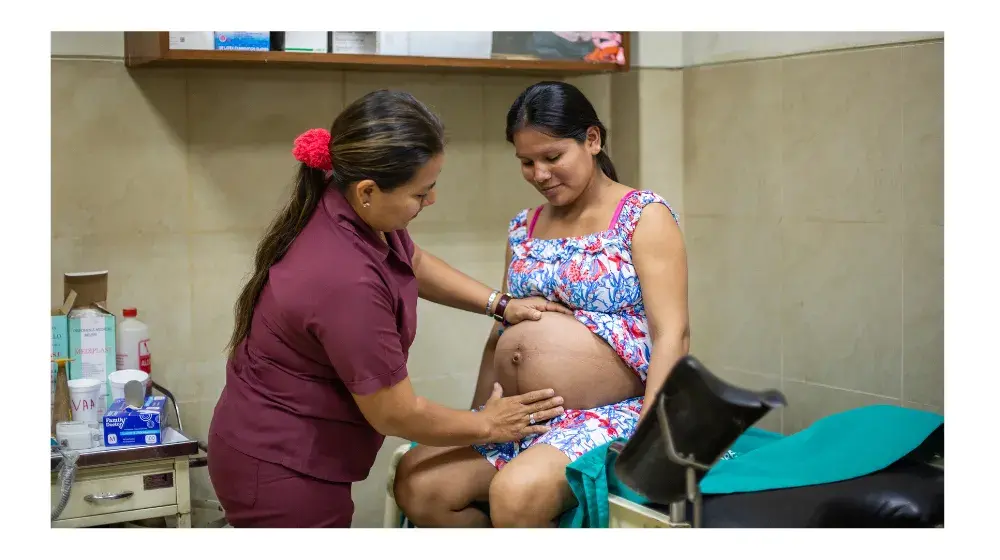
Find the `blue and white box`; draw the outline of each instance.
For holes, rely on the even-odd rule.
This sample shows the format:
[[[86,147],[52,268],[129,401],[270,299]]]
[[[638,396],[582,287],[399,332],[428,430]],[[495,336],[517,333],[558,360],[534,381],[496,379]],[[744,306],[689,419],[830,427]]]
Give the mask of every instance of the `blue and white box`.
[[[109,408],[103,417],[104,439],[106,447],[153,445],[162,443],[162,431],[166,423],[166,397],[160,396],[151,396],[146,398],[142,408],[132,408],[127,406],[124,399],[116,399]]]
[[[216,31],[214,34],[214,44],[215,50],[258,51],[270,51],[270,31]]]

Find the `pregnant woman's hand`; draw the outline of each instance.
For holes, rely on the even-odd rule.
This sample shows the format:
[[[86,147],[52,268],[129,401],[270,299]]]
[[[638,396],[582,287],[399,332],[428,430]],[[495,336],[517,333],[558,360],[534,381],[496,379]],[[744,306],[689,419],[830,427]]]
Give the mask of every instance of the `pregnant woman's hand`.
[[[549,301],[544,298],[535,296],[526,298],[514,299],[510,300],[504,312],[504,319],[512,325],[527,320],[537,320],[541,318],[542,312],[557,312],[572,315],[572,311],[561,304]]]
[[[489,441],[495,443],[516,441],[533,434],[544,434],[548,429],[543,423],[562,414],[562,397],[555,396],[552,389],[539,390],[520,395],[503,398],[500,384],[495,382],[493,392],[481,412],[489,417],[490,429]]]

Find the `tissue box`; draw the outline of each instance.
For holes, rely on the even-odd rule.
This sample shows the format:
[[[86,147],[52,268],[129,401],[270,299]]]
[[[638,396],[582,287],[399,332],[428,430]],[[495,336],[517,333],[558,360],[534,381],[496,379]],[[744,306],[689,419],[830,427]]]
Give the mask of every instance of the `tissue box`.
[[[215,50],[258,51],[270,51],[270,31],[259,32],[241,31],[214,32],[214,44]]]
[[[134,409],[127,407],[124,399],[116,399],[109,408],[103,417],[104,439],[106,447],[125,446],[152,445],[162,443],[162,430],[165,426],[166,420],[166,397],[160,396],[151,396],[146,399],[142,408]]]

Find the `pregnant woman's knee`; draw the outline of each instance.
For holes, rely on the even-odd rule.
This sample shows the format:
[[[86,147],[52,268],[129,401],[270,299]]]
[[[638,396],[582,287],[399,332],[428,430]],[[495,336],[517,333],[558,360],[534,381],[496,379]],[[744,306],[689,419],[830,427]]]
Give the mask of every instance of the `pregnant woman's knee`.
[[[563,398],[567,409],[585,409],[615,403],[643,393],[643,387],[636,373],[625,364],[609,344],[592,333],[587,327],[574,317],[548,311],[537,321],[525,321],[506,329],[498,341],[495,352],[494,367],[506,395],[521,394],[540,389],[550,388]]]
[[[487,501],[489,485],[496,472],[495,468],[471,447],[451,448],[439,448],[418,446],[405,453],[396,469],[393,491],[396,503],[408,518],[418,527],[442,527],[469,526],[471,521],[455,515],[475,501]]]
[[[493,480],[489,489],[490,516],[493,526],[499,528],[549,527],[560,514],[577,503],[564,474],[570,459],[556,448],[545,444],[538,444],[521,453],[505,466]]]

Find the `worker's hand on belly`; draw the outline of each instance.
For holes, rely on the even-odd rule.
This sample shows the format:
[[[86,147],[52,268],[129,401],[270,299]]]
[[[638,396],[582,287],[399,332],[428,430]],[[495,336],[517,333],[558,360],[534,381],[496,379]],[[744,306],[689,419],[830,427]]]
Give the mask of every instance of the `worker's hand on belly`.
[[[511,325],[519,323],[526,320],[537,320],[541,318],[542,312],[557,312],[572,315],[573,313],[570,309],[558,303],[552,302],[540,297],[535,296],[533,297],[514,299],[510,300],[504,312],[504,319]]]
[[[564,413],[562,406],[563,398],[554,395],[553,389],[544,389],[506,398],[502,396],[503,390],[499,383],[495,383],[492,395],[480,412],[488,416],[490,424],[489,442],[500,443],[519,440],[530,435],[545,433],[548,429],[543,423]]]

